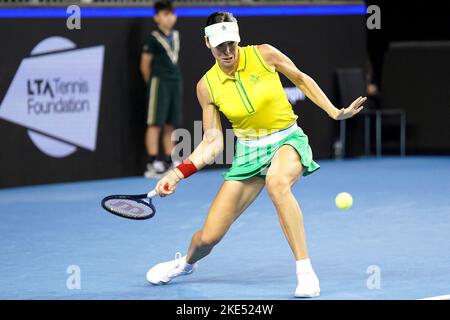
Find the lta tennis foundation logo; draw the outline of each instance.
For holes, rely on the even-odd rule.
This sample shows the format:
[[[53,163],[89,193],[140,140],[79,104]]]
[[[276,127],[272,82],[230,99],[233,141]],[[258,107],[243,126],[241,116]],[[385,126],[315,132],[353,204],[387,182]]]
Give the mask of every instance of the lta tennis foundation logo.
[[[23,59],[5,96],[0,106],[0,118],[25,127],[30,138],[37,147],[44,153],[50,156],[59,158],[67,156],[73,153],[80,147],[95,152],[96,144],[104,50],[104,46],[98,46],[76,49],[76,45],[70,40],[60,37],[50,37],[38,43],[32,51],[30,56]]]

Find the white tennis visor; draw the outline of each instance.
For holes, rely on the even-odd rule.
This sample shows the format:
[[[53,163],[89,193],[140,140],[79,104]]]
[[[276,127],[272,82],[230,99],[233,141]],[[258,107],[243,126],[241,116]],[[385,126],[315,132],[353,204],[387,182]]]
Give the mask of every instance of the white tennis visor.
[[[229,41],[233,41],[240,42],[239,30],[237,22],[222,22],[216,23],[205,27],[205,35],[208,39],[212,47],[216,47],[222,43]]]

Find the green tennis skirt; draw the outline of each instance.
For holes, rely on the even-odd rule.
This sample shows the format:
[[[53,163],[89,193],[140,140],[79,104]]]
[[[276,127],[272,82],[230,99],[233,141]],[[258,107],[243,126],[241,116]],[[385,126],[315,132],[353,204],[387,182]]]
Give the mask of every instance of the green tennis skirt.
[[[309,175],[320,168],[320,165],[313,160],[313,156],[311,148],[309,144],[307,136],[299,126],[295,131],[291,133],[280,141],[262,146],[248,146],[236,141],[235,146],[235,154],[231,168],[226,172],[222,173],[224,180],[241,180],[256,176],[265,179],[272,158],[277,150],[284,145],[291,145],[299,154],[303,168],[304,166],[303,176]]]

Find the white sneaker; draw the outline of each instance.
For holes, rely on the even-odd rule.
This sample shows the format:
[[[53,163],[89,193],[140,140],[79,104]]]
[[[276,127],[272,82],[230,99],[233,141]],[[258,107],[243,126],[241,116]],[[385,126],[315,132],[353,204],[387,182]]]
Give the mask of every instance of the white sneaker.
[[[295,291],[295,297],[302,298],[309,298],[316,297],[320,295],[320,286],[319,281],[315,273],[311,269],[311,271],[304,273],[297,274],[298,283],[297,287]]]
[[[163,175],[165,174],[159,174],[154,171],[148,170],[144,172],[144,176],[149,179],[160,179],[165,176]]]
[[[153,167],[155,172],[158,174],[162,174],[166,172],[167,170],[163,162],[158,160],[155,160],[153,163]]]
[[[166,284],[175,278],[181,276],[188,275],[192,273],[196,270],[198,266],[198,262],[194,263],[189,269],[190,270],[186,269],[186,256],[182,257],[180,252],[177,252],[175,256],[175,260],[170,261],[158,264],[153,267],[147,272],[146,277],[149,282],[156,285]]]
[[[147,178],[152,178],[159,179],[163,177],[164,176],[164,172],[162,173],[158,173],[155,168],[153,164],[152,163],[148,163],[147,165],[147,169],[144,173],[144,176]]]

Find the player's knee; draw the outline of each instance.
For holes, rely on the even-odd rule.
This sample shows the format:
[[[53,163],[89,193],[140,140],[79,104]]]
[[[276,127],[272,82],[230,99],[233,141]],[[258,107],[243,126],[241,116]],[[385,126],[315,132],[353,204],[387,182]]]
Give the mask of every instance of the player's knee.
[[[202,230],[200,233],[199,241],[200,246],[205,247],[212,247],[216,245],[221,239],[221,237],[214,233],[208,230]]]
[[[290,191],[291,184],[290,179],[284,176],[280,175],[268,175],[266,178],[266,186],[269,196],[273,199],[271,200],[276,200],[278,199]]]

